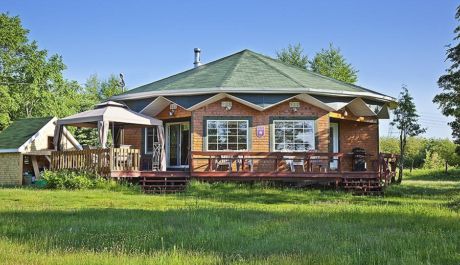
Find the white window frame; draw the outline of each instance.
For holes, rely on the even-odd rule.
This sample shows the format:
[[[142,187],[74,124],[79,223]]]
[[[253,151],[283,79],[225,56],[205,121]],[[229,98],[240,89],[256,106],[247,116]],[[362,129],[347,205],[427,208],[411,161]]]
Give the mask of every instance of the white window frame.
[[[236,151],[234,152],[243,151],[248,151],[250,142],[249,135],[250,130],[249,123],[250,125],[249,120],[245,120],[243,119],[239,120],[229,119],[210,119],[206,121],[206,151]],[[209,150],[209,123],[212,122],[227,122],[227,146],[228,144],[228,122],[246,122],[247,126],[246,129],[246,149],[238,150],[218,150],[220,149],[213,150]],[[216,143],[218,147],[218,145],[220,143]]]
[[[148,134],[147,131],[149,128],[144,128],[144,154],[153,154],[153,145],[152,147],[152,151],[150,152],[146,151],[148,150],[147,147],[148,142],[147,141]],[[155,127],[152,127],[151,129],[153,129],[152,142],[154,144],[159,142],[155,142],[155,135],[157,132]]]
[[[316,141],[315,137],[316,125],[315,120],[311,119],[306,119],[286,120],[281,120],[277,119],[279,120],[273,120],[272,125],[273,131],[272,129],[271,135],[272,133],[272,151],[279,152],[291,152],[300,151],[298,152],[312,151],[316,149]],[[285,150],[287,149],[280,150],[276,150],[276,123],[279,122],[306,122],[304,121],[311,122],[312,124],[312,135],[313,133],[312,142],[312,148],[311,148],[307,150]],[[282,144],[286,144],[285,142]]]

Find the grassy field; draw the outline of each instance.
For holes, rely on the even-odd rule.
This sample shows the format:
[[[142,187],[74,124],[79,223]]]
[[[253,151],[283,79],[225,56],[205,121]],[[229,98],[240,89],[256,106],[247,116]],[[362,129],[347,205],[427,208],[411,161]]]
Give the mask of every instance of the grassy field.
[[[85,190],[81,191],[61,191],[0,188],[0,263],[5,264],[444,264],[460,264],[460,171],[453,171],[448,175],[426,171],[417,171],[407,177],[403,184],[390,187],[384,197],[368,197],[354,196],[341,192],[318,190],[299,190],[272,188],[261,185],[211,184],[194,183],[186,193],[177,195],[145,195],[130,191]]]

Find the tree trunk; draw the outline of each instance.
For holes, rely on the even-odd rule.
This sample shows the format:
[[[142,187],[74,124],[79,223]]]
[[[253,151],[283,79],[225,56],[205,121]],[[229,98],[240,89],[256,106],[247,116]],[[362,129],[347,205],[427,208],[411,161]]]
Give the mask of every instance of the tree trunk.
[[[404,165],[404,158],[405,150],[406,138],[404,134],[403,136],[403,131],[401,131],[400,138],[400,154],[399,167],[398,178],[396,181],[396,183],[400,184],[402,182]]]
[[[445,161],[445,174],[449,173],[448,172],[448,163],[449,162]]]
[[[412,173],[414,163],[414,159],[412,159],[411,163],[410,172]]]

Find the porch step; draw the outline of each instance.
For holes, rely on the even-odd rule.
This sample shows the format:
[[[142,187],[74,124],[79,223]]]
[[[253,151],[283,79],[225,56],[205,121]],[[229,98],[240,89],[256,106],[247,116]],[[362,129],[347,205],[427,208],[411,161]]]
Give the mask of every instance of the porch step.
[[[154,173],[150,172],[141,177],[140,184],[144,193],[152,194],[169,193],[174,193],[184,191],[190,179],[189,175],[183,172],[171,172],[156,172]]]
[[[358,176],[346,176],[342,178],[341,186],[346,190],[351,192],[356,195],[379,195],[383,193],[383,187],[379,178],[378,177],[372,178],[362,178]]]

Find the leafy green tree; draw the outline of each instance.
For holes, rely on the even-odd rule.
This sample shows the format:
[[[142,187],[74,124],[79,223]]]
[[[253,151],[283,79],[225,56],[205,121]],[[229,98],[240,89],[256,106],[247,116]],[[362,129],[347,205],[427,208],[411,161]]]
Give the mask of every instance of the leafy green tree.
[[[316,54],[311,63],[311,70],[320,74],[326,76],[348,83],[355,83],[358,78],[357,74],[358,72],[351,64],[347,62],[341,53],[340,49],[334,47],[331,43],[328,49],[323,49]]]
[[[398,183],[402,183],[403,172],[406,152],[407,150],[407,137],[413,137],[425,132],[425,129],[420,126],[418,122],[418,115],[416,112],[416,108],[412,97],[409,93],[408,89],[403,85],[402,91],[398,100],[398,105],[394,112],[394,117],[391,123],[392,126],[396,126],[399,131],[399,152],[400,156],[399,167],[399,173],[397,181]]]
[[[308,69],[309,62],[308,59],[307,55],[303,54],[304,50],[301,45],[300,42],[299,44],[293,45],[289,44],[288,47],[276,52],[277,56],[277,59],[287,64],[295,66],[304,69]]]
[[[82,89],[80,99],[80,111],[82,111],[90,109],[100,102],[106,100],[111,97],[122,92],[122,88],[116,76],[111,74],[108,79],[104,80],[103,79],[99,79],[97,75],[93,73],[86,81]],[[74,131],[75,138],[83,145],[94,146],[98,146],[98,135],[96,129],[88,128],[79,128]]]
[[[0,130],[6,127],[11,120],[27,117],[56,115],[61,116],[72,113],[78,108],[78,95],[79,85],[63,79],[62,72],[66,67],[62,61],[61,56],[57,55],[48,56],[47,50],[39,49],[38,44],[34,41],[29,41],[28,36],[29,31],[23,28],[20,20],[18,16],[13,17],[3,13],[0,16],[0,94],[2,99],[0,102]]]
[[[453,130],[452,134],[456,144],[460,144],[460,43],[457,42],[456,46],[449,45],[447,49],[447,60],[450,61],[451,65],[446,71],[447,73],[441,76],[438,81],[439,86],[444,91],[434,97],[433,102],[439,104],[443,114],[455,118],[449,124]],[[460,25],[455,28],[454,32],[456,35],[453,41],[458,41],[460,38]],[[460,6],[458,6],[455,18],[460,22]],[[460,148],[457,147],[456,151],[460,154]]]

